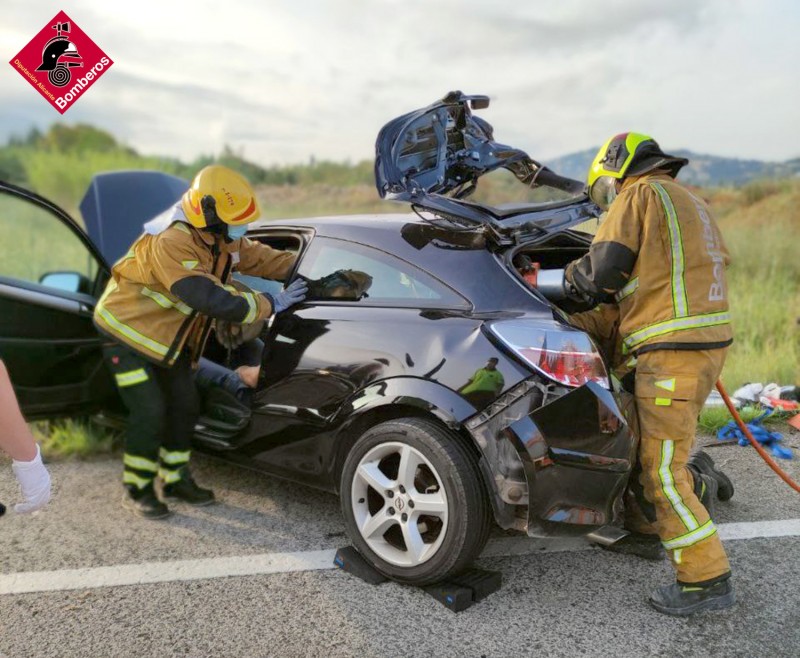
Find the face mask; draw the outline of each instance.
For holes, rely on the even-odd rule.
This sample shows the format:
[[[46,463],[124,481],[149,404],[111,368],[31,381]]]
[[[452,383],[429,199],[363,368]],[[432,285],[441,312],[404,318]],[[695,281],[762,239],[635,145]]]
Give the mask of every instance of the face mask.
[[[243,225],[233,226],[228,226],[227,234],[229,238],[233,240],[238,239],[244,237],[247,231],[247,224]]]
[[[617,196],[616,183],[616,179],[609,176],[602,176],[595,181],[590,191],[590,199],[603,210],[608,210],[610,206]]]

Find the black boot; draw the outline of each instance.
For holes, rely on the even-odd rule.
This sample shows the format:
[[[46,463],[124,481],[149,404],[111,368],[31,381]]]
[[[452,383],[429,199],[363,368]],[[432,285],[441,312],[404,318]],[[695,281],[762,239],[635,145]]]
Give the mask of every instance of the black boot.
[[[675,616],[686,616],[706,610],[718,610],[730,607],[735,603],[735,591],[731,581],[728,579],[705,587],[682,585],[678,583],[660,587],[652,593],[649,602],[659,612]]]
[[[718,497],[718,485],[716,480],[711,476],[704,474],[695,475],[694,487],[694,491],[701,503],[706,509],[713,520],[716,516],[716,501]]]
[[[181,470],[181,478],[177,481],[173,483],[163,485],[163,498],[167,500],[178,500],[196,506],[203,506],[211,504],[215,502],[215,497],[213,491],[199,487],[194,481],[188,469],[188,467]]]
[[[142,489],[138,489],[132,486],[125,486],[126,492],[123,497],[122,506],[127,509],[144,518],[153,520],[166,518],[170,513],[168,507],[157,498],[152,483]]]
[[[718,483],[718,492],[717,496],[720,501],[726,501],[731,499],[734,493],[734,485],[728,476],[716,467],[711,456],[704,452],[700,451],[691,455],[688,461],[688,467],[697,474],[703,474],[712,477]]]
[[[665,553],[662,544],[658,535],[654,535],[635,533],[631,533],[611,545],[599,545],[604,549],[613,552],[640,557],[644,559],[656,561],[665,559]]]

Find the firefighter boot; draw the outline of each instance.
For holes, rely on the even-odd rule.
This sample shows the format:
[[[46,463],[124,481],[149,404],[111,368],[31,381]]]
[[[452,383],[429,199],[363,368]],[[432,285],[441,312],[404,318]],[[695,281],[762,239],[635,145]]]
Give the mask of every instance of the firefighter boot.
[[[704,452],[700,451],[691,455],[688,461],[688,467],[692,470],[694,474],[704,474],[709,476],[716,480],[718,485],[718,499],[723,502],[731,499],[734,493],[734,485],[728,476],[716,467],[714,462],[710,455]]]
[[[202,506],[209,505],[215,502],[215,497],[213,491],[199,487],[193,479],[188,469],[185,466],[180,473],[180,478],[175,482],[163,485],[163,498],[166,500],[174,500],[181,501],[196,506]]]
[[[126,492],[123,497],[122,504],[123,508],[127,509],[144,518],[153,520],[166,518],[170,513],[168,507],[156,497],[152,482],[141,489],[139,489],[134,486],[125,486]]]
[[[660,587],[652,593],[649,602],[657,611],[674,616],[686,616],[706,610],[720,610],[732,606],[735,602],[735,591],[731,581],[727,579],[705,587],[685,585],[678,583]]]
[[[718,497],[718,482],[712,477],[705,474],[697,474],[692,473],[693,479],[693,486],[694,492],[700,502],[706,509],[709,515],[712,519],[716,519],[716,501]]]

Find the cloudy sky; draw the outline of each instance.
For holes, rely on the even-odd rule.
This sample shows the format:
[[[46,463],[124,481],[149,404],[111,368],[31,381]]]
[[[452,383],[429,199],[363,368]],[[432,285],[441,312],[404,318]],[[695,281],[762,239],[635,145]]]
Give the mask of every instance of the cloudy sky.
[[[795,0],[375,0],[140,0],[124,3],[93,0],[1,0],[0,55],[7,62],[62,8],[116,63],[62,118],[69,123],[86,122],[105,128],[142,153],[190,157],[220,150],[226,143],[262,164],[301,162],[311,157],[354,161],[373,157],[376,132],[391,118],[434,101],[452,88],[492,96],[492,106],[481,114],[495,126],[495,136],[543,160],[597,145],[610,135],[629,130],[650,133],[667,149],[682,148],[724,156],[778,160],[800,156],[800,38],[800,4]],[[0,68],[0,140],[62,119],[7,63]]]

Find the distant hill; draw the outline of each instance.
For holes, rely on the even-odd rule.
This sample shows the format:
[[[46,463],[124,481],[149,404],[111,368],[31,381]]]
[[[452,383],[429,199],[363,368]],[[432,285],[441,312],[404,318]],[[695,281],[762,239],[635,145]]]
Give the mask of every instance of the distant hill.
[[[681,171],[679,178],[682,182],[700,186],[720,186],[731,185],[738,186],[753,180],[769,178],[784,178],[800,175],[800,157],[782,163],[721,157],[697,153],[687,150],[677,150],[673,154],[690,159],[690,164]],[[553,159],[543,163],[559,174],[580,180],[584,180],[590,165],[600,146]]]

